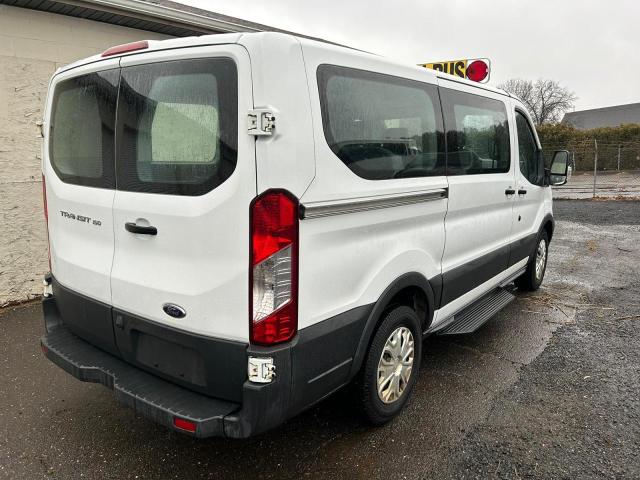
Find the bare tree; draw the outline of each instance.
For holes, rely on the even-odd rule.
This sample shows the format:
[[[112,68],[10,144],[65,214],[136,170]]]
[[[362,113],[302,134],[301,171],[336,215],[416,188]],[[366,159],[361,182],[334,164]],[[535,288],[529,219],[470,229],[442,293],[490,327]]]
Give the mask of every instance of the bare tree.
[[[562,86],[556,80],[539,79],[534,82],[522,79],[511,79],[501,83],[498,87],[518,97],[525,105],[528,109],[537,125],[545,123],[556,123],[560,121],[563,114],[572,108],[577,98],[574,93]]]

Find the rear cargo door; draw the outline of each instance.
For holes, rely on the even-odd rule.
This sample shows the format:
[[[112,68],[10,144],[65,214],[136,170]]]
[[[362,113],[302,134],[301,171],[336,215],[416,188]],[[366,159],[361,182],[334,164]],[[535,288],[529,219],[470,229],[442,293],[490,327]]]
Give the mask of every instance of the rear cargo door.
[[[113,206],[115,248],[111,279],[117,345],[126,357],[129,346],[120,343],[134,341],[131,335],[119,335],[118,327],[127,332],[127,318],[138,317],[185,331],[233,340],[248,340],[248,294],[249,204],[256,194],[255,171],[255,140],[246,133],[248,110],[252,108],[251,75],[248,53],[238,45],[215,45],[133,55],[122,59],[116,135],[117,189]]]
[[[110,276],[114,247],[112,208],[115,192],[114,137],[119,70],[117,60],[108,60],[76,68],[56,75],[52,82],[47,110],[43,168],[48,204],[48,222],[51,253],[52,273],[61,285],[90,298],[107,304],[111,302]]]

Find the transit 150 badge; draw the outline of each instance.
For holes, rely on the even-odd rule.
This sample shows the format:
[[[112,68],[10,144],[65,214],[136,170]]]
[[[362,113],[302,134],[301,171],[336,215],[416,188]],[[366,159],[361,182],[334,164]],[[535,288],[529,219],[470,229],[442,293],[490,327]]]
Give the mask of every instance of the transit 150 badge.
[[[67,219],[74,220],[85,223],[90,224],[97,226],[101,226],[101,221],[93,218],[61,210],[60,212],[62,217]]]

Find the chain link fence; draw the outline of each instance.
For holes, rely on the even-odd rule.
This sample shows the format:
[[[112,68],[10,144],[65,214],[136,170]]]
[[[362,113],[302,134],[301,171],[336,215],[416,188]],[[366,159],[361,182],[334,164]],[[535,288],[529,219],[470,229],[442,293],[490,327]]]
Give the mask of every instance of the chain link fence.
[[[599,142],[595,139],[575,141],[564,144],[543,144],[543,149],[545,153],[545,158],[549,163],[555,150],[569,150],[575,171],[593,171],[597,160],[597,171],[621,171],[640,170],[640,141],[631,141],[615,143]]]
[[[573,140],[564,144],[556,143],[543,143],[543,149],[545,153],[545,159],[548,165],[555,150],[569,150],[574,174],[566,186],[555,188],[554,196],[558,198],[595,198],[640,199],[640,141],[608,142],[597,141],[597,139]]]

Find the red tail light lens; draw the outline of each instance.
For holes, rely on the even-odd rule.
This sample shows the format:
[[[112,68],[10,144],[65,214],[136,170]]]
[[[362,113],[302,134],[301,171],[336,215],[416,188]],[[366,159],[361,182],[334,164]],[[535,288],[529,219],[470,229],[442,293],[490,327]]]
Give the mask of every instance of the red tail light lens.
[[[52,271],[51,264],[50,240],[49,238],[48,217],[47,195],[46,188],[46,181],[43,173],[42,178],[42,186],[43,202],[45,221],[45,225],[47,238],[48,256],[49,271]]]
[[[250,252],[250,339],[253,344],[270,345],[283,342],[292,338],[297,331],[297,292],[298,270],[298,201],[291,193],[283,190],[269,190],[258,197],[252,202],[250,213],[251,243]]]
[[[487,78],[489,73],[489,65],[484,61],[480,60],[476,60],[469,64],[466,70],[466,74],[467,78],[473,81],[477,82],[481,82]]]
[[[100,55],[103,57],[105,57],[145,49],[149,47],[148,41],[145,40],[119,45],[109,48]]]

